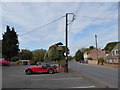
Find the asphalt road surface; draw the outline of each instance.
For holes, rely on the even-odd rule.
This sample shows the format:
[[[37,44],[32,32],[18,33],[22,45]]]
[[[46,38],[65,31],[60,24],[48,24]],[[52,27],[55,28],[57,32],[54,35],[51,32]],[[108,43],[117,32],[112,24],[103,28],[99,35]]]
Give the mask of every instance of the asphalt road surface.
[[[70,68],[78,72],[80,72],[86,76],[91,78],[92,79],[93,79],[107,85],[108,86],[112,88],[118,88],[118,68],[115,68],[98,65],[100,66],[97,65],[95,65],[83,64],[77,63],[73,60],[74,61],[70,61],[69,64],[69,68]]]
[[[61,72],[53,74],[37,74],[27,75],[24,73],[24,69],[28,66],[10,66],[8,67],[3,67],[2,72],[2,88],[31,88],[29,89],[34,88],[45,88],[52,89],[61,88],[65,89],[70,88],[104,88],[106,87],[105,84],[100,83],[93,80],[87,77],[86,77],[80,73],[78,72],[76,72],[69,70],[69,73],[68,74],[63,72]]]

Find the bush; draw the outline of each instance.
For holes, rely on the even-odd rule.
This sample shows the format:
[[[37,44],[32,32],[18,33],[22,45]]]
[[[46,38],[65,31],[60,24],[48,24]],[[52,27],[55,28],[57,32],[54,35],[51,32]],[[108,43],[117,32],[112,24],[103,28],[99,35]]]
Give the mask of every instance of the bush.
[[[66,62],[67,61],[63,60],[58,61],[61,63],[59,64],[66,64]]]
[[[15,56],[16,57],[12,57],[11,60],[11,61],[15,62],[19,60],[19,57]]]
[[[103,62],[104,60],[104,58],[100,57],[98,59],[99,62]]]

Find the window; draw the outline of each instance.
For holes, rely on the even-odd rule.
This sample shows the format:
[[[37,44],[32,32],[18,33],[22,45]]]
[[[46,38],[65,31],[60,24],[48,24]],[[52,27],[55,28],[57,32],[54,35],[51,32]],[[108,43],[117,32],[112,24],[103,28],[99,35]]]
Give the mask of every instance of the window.
[[[115,55],[115,51],[112,51],[112,55],[114,56]]]
[[[117,48],[116,51],[116,55],[120,54],[119,53]]]

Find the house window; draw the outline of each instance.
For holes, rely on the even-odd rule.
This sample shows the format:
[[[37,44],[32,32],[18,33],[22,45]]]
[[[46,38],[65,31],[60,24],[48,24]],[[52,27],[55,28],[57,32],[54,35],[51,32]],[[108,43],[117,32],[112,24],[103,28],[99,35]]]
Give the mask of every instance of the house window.
[[[113,51],[112,53],[113,57],[115,55],[115,51]]]
[[[120,54],[119,53],[117,48],[116,51],[116,55]]]

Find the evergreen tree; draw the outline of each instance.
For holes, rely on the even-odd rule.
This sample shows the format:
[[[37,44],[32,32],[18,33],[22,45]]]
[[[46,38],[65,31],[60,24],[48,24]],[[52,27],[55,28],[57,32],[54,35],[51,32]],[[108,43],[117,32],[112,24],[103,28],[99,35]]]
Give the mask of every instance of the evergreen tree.
[[[19,49],[18,35],[16,33],[14,28],[12,28],[12,31],[9,26],[6,27],[6,31],[3,35],[2,44],[2,54],[5,59],[10,60],[11,60],[12,57],[17,56]]]

